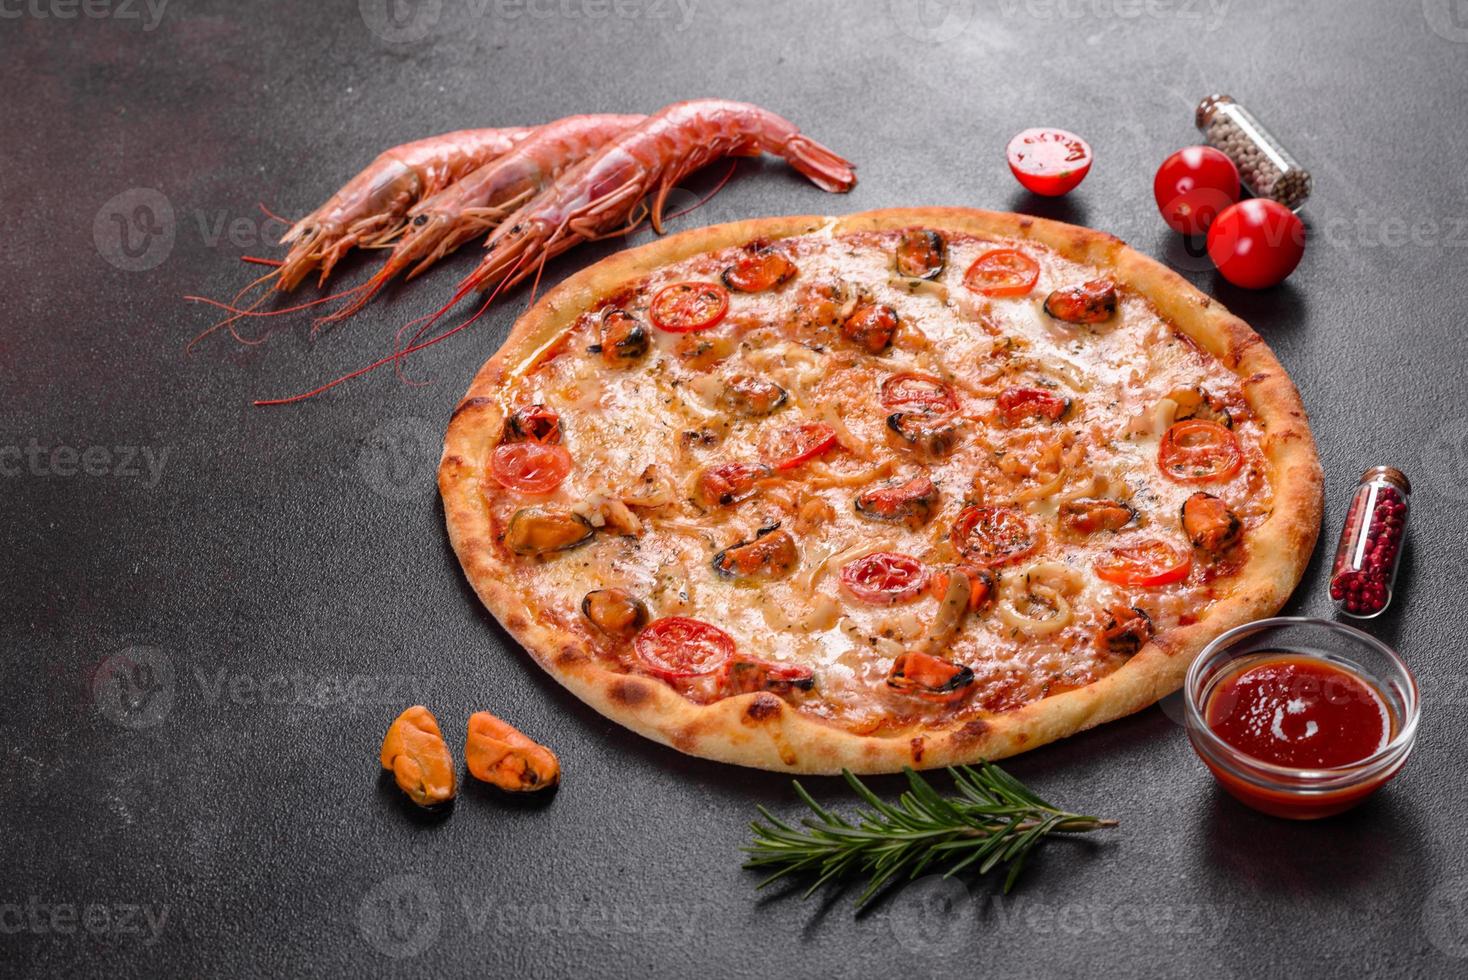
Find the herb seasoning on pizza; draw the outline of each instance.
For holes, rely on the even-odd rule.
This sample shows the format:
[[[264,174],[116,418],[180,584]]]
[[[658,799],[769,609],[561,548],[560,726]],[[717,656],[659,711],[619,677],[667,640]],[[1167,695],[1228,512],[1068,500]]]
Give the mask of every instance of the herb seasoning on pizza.
[[[1299,578],[1319,530],[1321,473],[1296,389],[1258,335],[1174,274],[1098,232],[1022,216],[952,208],[748,221],[687,232],[610,258],[572,278],[526,313],[454,414],[439,475],[451,540],[481,599],[548,672],[613,720],[684,751],[736,763],[796,771],[893,771],[1004,757],[1142,708],[1177,687],[1191,659],[1213,635],[1279,608]]]

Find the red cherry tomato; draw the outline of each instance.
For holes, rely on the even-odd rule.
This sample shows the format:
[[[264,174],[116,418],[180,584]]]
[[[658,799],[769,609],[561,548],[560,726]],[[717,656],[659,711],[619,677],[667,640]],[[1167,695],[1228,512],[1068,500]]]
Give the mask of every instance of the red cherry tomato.
[[[840,576],[843,587],[856,598],[864,602],[880,605],[890,605],[912,599],[921,594],[927,582],[927,570],[921,561],[910,556],[891,552],[876,552],[854,560],[843,566]]]
[[[1288,277],[1298,264],[1304,252],[1305,234],[1303,223],[1290,209],[1271,199],[1255,198],[1243,201],[1228,208],[1215,219],[1208,231],[1206,246],[1210,258],[1226,280],[1242,288],[1261,289],[1276,285]]]
[[[1010,508],[970,505],[960,512],[951,528],[950,539],[953,545],[965,559],[982,566],[997,566],[1018,560],[1033,552],[1038,544],[1038,538],[1030,520],[1023,514]]]
[[[718,324],[728,312],[729,296],[727,289],[717,283],[689,281],[672,284],[659,291],[654,297],[648,311],[653,324],[664,331],[682,333],[708,329]]]
[[[828,424],[821,422],[804,422],[797,425],[776,431],[771,438],[765,440],[764,448],[766,455],[776,470],[789,470],[837,446],[836,431]]]
[[[1240,469],[1243,459],[1242,452],[1236,437],[1229,429],[1212,421],[1191,419],[1173,424],[1163,436],[1158,448],[1158,464],[1164,475],[1178,482],[1187,483],[1198,483],[1230,478]]]
[[[1206,146],[1191,146],[1173,153],[1160,166],[1154,178],[1154,197],[1164,219],[1175,231],[1187,235],[1202,235],[1221,212],[1239,200],[1240,182],[1237,168],[1229,157],[1217,149]]]
[[[964,284],[968,289],[985,295],[998,297],[1019,296],[1028,293],[1038,280],[1040,268],[1035,260],[1023,252],[1012,249],[1001,249],[988,252],[978,258],[965,273]]]
[[[879,397],[882,405],[890,411],[910,413],[941,414],[945,415],[957,411],[959,405],[957,397],[951,386],[939,379],[929,375],[913,372],[903,372],[887,378],[881,385]]]
[[[1096,575],[1107,582],[1130,587],[1156,587],[1186,580],[1191,568],[1191,556],[1176,549],[1163,541],[1155,539],[1113,548],[1093,567]]]
[[[633,648],[648,671],[658,677],[669,680],[709,674],[719,670],[735,653],[735,641],[727,633],[708,623],[687,617],[674,616],[655,620],[634,637]]]
[[[572,458],[567,450],[560,445],[531,442],[504,443],[495,449],[491,462],[491,472],[495,479],[505,487],[531,494],[546,494],[556,489],[569,474],[572,467]]]
[[[1092,162],[1092,150],[1082,138],[1064,130],[1049,128],[1026,129],[1013,137],[1007,147],[1008,164],[1017,179],[1028,191],[1045,196],[1061,196],[1079,185],[1088,172]]]
[[[1010,387],[1001,392],[996,401],[996,408],[1007,425],[1016,426],[1032,421],[1057,422],[1064,416],[1070,407],[1069,400],[1042,389],[1018,387]]]

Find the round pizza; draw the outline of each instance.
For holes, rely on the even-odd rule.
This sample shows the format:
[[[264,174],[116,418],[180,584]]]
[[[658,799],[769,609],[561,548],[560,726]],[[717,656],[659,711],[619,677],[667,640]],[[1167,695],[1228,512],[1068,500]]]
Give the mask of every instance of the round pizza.
[[[697,229],[613,256],[572,277],[525,313],[454,412],[438,476],[452,545],[481,600],[547,672],[611,720],[692,755],[777,770],[882,772],[1003,758],[1138,710],[1178,688],[1191,659],[1220,632],[1278,610],[1300,578],[1320,528],[1322,474],[1298,391],[1259,335],[1171,271],[1100,232],[1026,216],[964,209],[894,209],[845,216],[768,218]]]

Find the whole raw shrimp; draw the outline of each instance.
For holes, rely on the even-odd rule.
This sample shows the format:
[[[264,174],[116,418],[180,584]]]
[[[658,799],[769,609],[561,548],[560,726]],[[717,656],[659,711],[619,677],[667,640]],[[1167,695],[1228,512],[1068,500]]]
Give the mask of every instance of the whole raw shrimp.
[[[668,192],[683,177],[720,157],[768,152],[782,157],[826,192],[847,192],[857,183],[851,163],[803,134],[788,120],[754,104],[706,98],[672,104],[615,138],[505,220],[486,242],[487,256],[462,282],[445,310],[472,289],[513,286],[551,258],[579,243],[606,236],[627,226],[636,206],[650,193],[655,193],[647,214],[657,232],[662,233],[662,209]]]
[[[297,396],[257,400],[256,406],[287,404],[302,401],[440,342],[469,326],[489,306],[488,300],[474,317],[427,340],[419,340],[443,314],[471,290],[496,285],[496,293],[522,280],[553,257],[578,244],[636,226],[630,218],[648,193],[656,194],[644,215],[662,232],[662,209],[669,191],[681,178],[720,157],[768,152],[782,157],[825,191],[848,192],[857,182],[851,163],[803,134],[788,120],[753,104],[721,100],[695,100],[672,104],[607,143],[501,222],[486,243],[487,253],[480,265],[463,281],[450,301],[429,317],[423,327],[402,345],[403,328],[397,350],[373,363]]]
[[[406,212],[406,226],[383,267],[358,289],[356,297],[321,322],[340,320],[360,310],[395,276],[412,266],[406,277],[412,279],[470,239],[491,231],[499,222],[552,183],[567,170],[619,134],[644,121],[644,115],[575,115],[542,126],[504,155],[463,176],[455,183],[420,201]]]
[[[533,126],[457,131],[396,146],[384,152],[314,211],[297,221],[282,238],[280,243],[292,245],[281,266],[266,277],[281,291],[290,291],[315,269],[320,269],[320,282],[324,284],[335,264],[354,247],[381,244],[401,232],[409,207],[455,182],[467,173],[505,154],[535,131]]]

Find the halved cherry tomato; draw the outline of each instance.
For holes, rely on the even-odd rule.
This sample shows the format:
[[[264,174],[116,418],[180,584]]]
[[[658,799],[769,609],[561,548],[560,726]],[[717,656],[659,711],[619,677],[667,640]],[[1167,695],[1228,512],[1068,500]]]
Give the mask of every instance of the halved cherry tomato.
[[[1193,483],[1227,479],[1236,474],[1242,465],[1243,457],[1237,438],[1229,429],[1215,422],[1199,419],[1191,419],[1173,424],[1163,436],[1158,448],[1158,464],[1164,475],[1178,482]]]
[[[964,274],[964,285],[970,290],[989,296],[1000,297],[1019,296],[1027,294],[1037,282],[1040,270],[1038,263],[1026,253],[1013,249],[1000,249],[990,251],[979,257]]]
[[[996,401],[997,410],[1007,424],[1013,426],[1035,420],[1057,422],[1065,415],[1070,406],[1069,400],[1042,389],[1032,388],[1010,387],[1001,392]]]
[[[722,667],[735,653],[735,641],[727,633],[708,623],[688,617],[674,616],[656,620],[638,633],[633,642],[634,650],[650,673],[667,680],[711,674]]]
[[[563,446],[533,442],[503,443],[495,449],[491,461],[491,472],[494,478],[505,487],[531,494],[546,494],[556,489],[569,474],[572,467],[572,456]]]
[[[725,285],[731,289],[746,293],[756,293],[777,287],[787,282],[797,274],[798,270],[794,263],[783,253],[767,249],[746,251],[731,265],[724,270],[721,277]]]
[[[1191,555],[1181,552],[1159,538],[1138,543],[1111,548],[1105,557],[1093,567],[1098,578],[1117,585],[1140,587],[1156,587],[1183,581],[1188,577],[1192,562]]]
[[[717,283],[689,281],[672,284],[659,291],[654,297],[649,309],[649,316],[656,327],[668,332],[683,333],[708,329],[718,324],[728,312],[729,296],[727,289]]]
[[[1011,508],[971,505],[963,509],[956,518],[950,533],[950,541],[963,557],[979,565],[996,566],[1012,562],[1024,557],[1034,551],[1038,543],[1037,535],[1029,519],[1023,514]]]
[[[876,552],[854,560],[842,567],[840,578],[843,586],[856,598],[865,602],[880,605],[890,605],[913,599],[922,593],[927,581],[927,569],[921,561],[910,556],[891,552]]]
[[[950,414],[959,408],[958,398],[951,386],[937,378],[928,375],[912,372],[904,372],[889,377],[881,384],[879,396],[882,405],[890,411],[910,413]]]
[[[764,443],[766,458],[770,459],[774,468],[781,471],[791,469],[837,446],[836,431],[826,423],[809,421],[775,431]]]
[[[1065,130],[1050,128],[1035,128],[1022,131],[1011,139],[1007,147],[1007,158],[1011,171],[1026,189],[1043,196],[1061,196],[1077,186],[1087,174],[1092,162],[1092,151],[1088,144],[1078,136]]]
[[[762,464],[731,462],[704,469],[697,482],[698,492],[704,503],[711,505],[728,506],[741,500],[753,493],[755,481],[770,475],[770,468]]]

